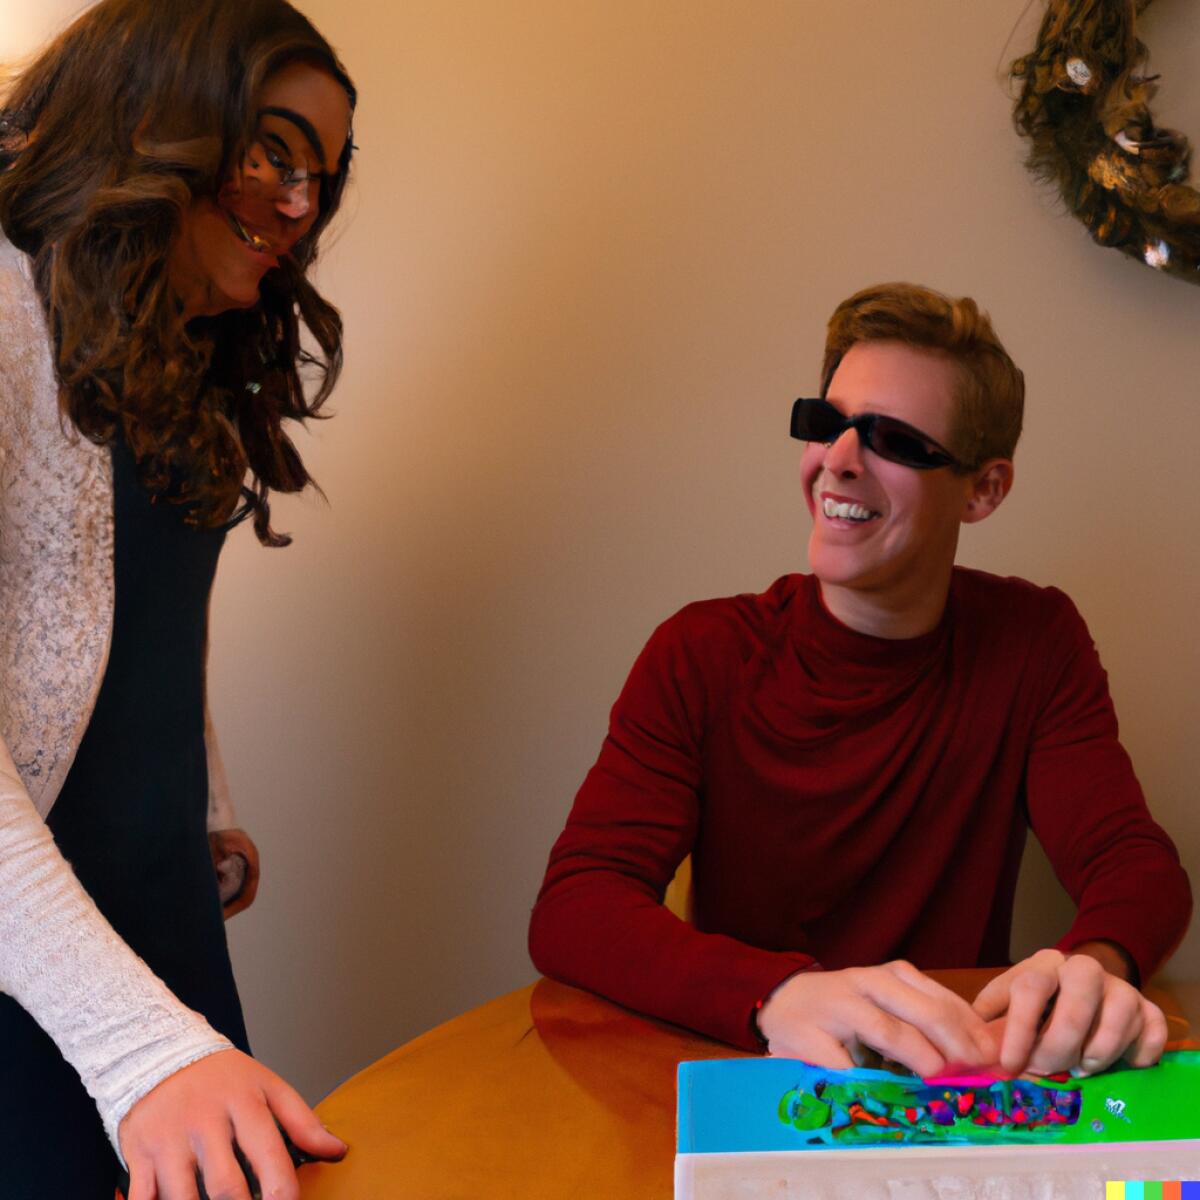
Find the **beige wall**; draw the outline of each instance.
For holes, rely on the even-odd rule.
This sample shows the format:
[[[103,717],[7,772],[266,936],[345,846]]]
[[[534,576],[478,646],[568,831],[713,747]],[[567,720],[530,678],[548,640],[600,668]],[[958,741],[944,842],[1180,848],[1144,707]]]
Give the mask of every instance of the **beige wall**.
[[[1097,248],[1024,173],[997,67],[1026,0],[981,4],[952,0],[655,0],[309,0],[306,9],[340,48],[361,89],[358,182],[321,279],[346,316],[348,365],[334,419],[302,444],[331,501],[279,502],[279,524],[297,534],[293,549],[267,553],[244,531],[229,542],[215,598],[213,701],[242,815],[262,846],[266,874],[259,904],[232,926],[233,947],[257,1049],[313,1095],[421,1029],[531,978],[523,931],[549,846],[602,736],[608,707],[650,628],[688,599],[762,587],[804,564],[806,520],[784,417],[792,397],[815,386],[824,317],[844,294],[876,279],[911,278],[981,298],[1028,377],[1031,403],[1015,493],[995,520],[966,533],[962,561],[1065,587],[1088,619],[1109,669],[1125,735],[1154,808],[1194,869],[1200,862],[1193,798],[1200,760],[1200,655],[1191,622],[1198,605],[1200,291]],[[1162,0],[1145,26],[1167,84],[1157,115],[1200,136],[1199,13]],[[1054,938],[1069,909],[1036,858],[1023,881],[1018,948]],[[31,46],[75,4],[0,0],[0,48]],[[1188,938],[1175,971],[1200,974],[1200,939]]]

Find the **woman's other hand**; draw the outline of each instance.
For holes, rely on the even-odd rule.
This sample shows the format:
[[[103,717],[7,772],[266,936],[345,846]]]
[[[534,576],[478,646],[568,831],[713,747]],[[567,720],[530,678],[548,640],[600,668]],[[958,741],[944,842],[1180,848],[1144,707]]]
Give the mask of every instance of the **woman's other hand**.
[[[250,1190],[232,1149],[235,1141],[257,1176],[263,1196],[279,1200],[298,1200],[299,1190],[292,1161],[276,1126],[277,1121],[298,1149],[323,1160],[338,1160],[348,1147],[325,1128],[297,1092],[279,1076],[239,1051],[231,1049],[209,1055],[165,1078],[128,1111],[118,1129],[121,1152],[131,1173],[128,1200],[198,1200],[197,1171],[209,1196],[226,1200],[250,1200]]]
[[[244,829],[235,828],[209,832],[210,849],[215,870],[217,874],[225,920],[249,907],[256,895],[260,876],[259,856],[256,845]]]

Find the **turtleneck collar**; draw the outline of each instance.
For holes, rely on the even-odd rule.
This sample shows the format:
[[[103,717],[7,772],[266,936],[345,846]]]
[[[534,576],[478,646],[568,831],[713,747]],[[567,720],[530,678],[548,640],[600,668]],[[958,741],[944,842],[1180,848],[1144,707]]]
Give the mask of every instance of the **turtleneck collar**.
[[[797,576],[800,583],[796,619],[793,625],[798,643],[819,652],[821,658],[835,665],[876,669],[891,672],[923,663],[944,644],[951,627],[955,588],[953,580],[945,609],[937,625],[927,633],[911,638],[891,639],[857,631],[838,620],[827,608],[822,598],[819,583],[814,575]]]

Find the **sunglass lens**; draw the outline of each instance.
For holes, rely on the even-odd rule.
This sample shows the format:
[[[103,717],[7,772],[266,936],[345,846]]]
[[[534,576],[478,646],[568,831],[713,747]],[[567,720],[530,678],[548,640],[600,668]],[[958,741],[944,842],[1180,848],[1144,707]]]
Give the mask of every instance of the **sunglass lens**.
[[[809,441],[820,442],[827,442],[837,437],[846,427],[845,419],[833,406],[822,400],[811,399],[798,401],[794,409],[792,433],[794,437]]]
[[[901,423],[891,421],[886,418],[877,418],[872,431],[872,449],[882,457],[900,464],[916,467],[927,467],[939,465],[945,461],[944,456],[911,429]]]

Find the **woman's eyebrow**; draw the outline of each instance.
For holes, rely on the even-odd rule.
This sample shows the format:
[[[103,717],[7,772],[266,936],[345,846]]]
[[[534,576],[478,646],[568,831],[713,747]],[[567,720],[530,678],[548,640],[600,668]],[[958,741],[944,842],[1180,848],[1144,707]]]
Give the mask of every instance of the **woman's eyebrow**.
[[[259,117],[266,115],[273,115],[288,120],[298,128],[307,139],[312,147],[316,151],[324,169],[327,174],[335,174],[336,170],[330,171],[326,163],[326,154],[320,138],[311,122],[301,114],[295,111],[284,107],[269,106],[259,110]],[[291,154],[290,148],[284,139],[279,138],[287,151]]]
[[[296,157],[292,147],[282,135],[272,130],[264,130],[260,135],[265,142],[273,143],[281,149],[289,161]],[[326,179],[330,177],[328,173],[323,170],[314,170],[306,168],[305,173],[306,178]]]

